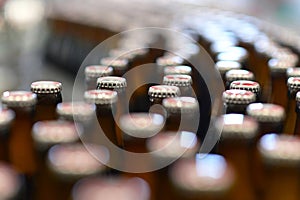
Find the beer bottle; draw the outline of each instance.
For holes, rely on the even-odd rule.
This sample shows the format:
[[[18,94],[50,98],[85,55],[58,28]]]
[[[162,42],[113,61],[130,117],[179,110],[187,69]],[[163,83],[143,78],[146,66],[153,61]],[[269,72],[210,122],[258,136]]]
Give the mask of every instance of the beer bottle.
[[[300,139],[294,136],[283,134],[280,135],[271,133],[273,134],[267,134],[261,138],[259,142],[258,147],[264,166],[264,179],[265,191],[264,195],[262,199],[265,200],[277,199],[280,200],[294,200],[299,199],[300,194],[299,191],[300,182],[299,177],[300,155]]]
[[[192,158],[183,159],[179,160],[172,166],[169,174],[172,182],[173,186],[177,192],[177,196],[173,199],[180,200],[222,200],[228,199],[228,194],[234,184],[235,174],[234,170],[231,165],[227,162],[223,156],[215,154],[198,154]]]
[[[285,119],[285,111],[283,107],[275,104],[263,103],[252,103],[247,106],[246,112],[247,114],[248,115],[256,119],[259,123],[259,132],[258,137],[260,137],[265,134],[267,133],[274,132],[282,132],[284,119]]]
[[[62,102],[62,96],[61,92],[62,88],[62,84],[60,82],[50,81],[36,81],[31,84],[31,91],[37,95],[37,100],[35,117],[35,121],[48,120],[53,120],[57,118],[56,113],[56,108],[57,104]]]
[[[107,76],[111,76],[113,73],[113,68],[109,66],[95,65],[90,65],[92,66],[87,66],[85,69],[85,78],[86,90],[91,90],[96,89],[97,85],[97,79],[100,77]]]
[[[168,85],[177,86],[180,90],[180,94],[183,96],[195,96],[195,94],[193,94],[192,83],[193,83],[192,80],[191,76],[187,75],[183,75],[179,74],[181,75],[165,75],[163,78],[163,83],[164,85]]]
[[[3,109],[1,110],[0,111],[0,160],[3,161],[9,161],[9,150],[8,146],[9,144],[9,140],[11,136],[11,127],[15,117],[15,113],[12,110],[8,109]]]
[[[260,99],[261,90],[260,85],[258,82],[245,80],[240,80],[238,81],[233,81],[230,85],[230,89],[236,89],[245,90],[253,92],[256,96],[256,101],[259,101]]]
[[[94,199],[117,200],[115,199],[122,200],[150,200],[150,196],[151,192],[148,183],[142,179],[135,177],[131,178],[117,177],[107,177],[96,177],[86,178],[82,179],[76,183],[72,190],[72,200],[85,200],[90,199],[90,200]]]
[[[240,63],[235,61],[217,61],[215,65],[215,66],[220,73],[224,83],[224,85],[226,84],[225,79],[225,75],[227,71],[234,69],[241,69],[242,67]]]
[[[251,72],[247,70],[241,69],[234,69],[227,71],[225,74],[225,88],[228,89],[229,89],[231,82],[235,81],[244,80],[254,81],[255,79],[254,74]]]
[[[216,61],[234,61],[239,63],[243,66],[241,67],[247,67],[248,65],[248,53],[246,49],[242,47],[232,46],[234,47],[228,47],[227,50],[216,55]]]
[[[234,113],[245,114],[247,106],[251,103],[255,102],[256,98],[256,96],[253,92],[245,90],[235,89],[230,89],[232,90],[227,90],[223,92],[223,96],[222,97],[224,104],[226,108],[226,113]]]
[[[177,86],[159,85],[154,85],[156,86],[151,86],[148,91],[149,99],[152,104],[152,105],[157,104],[162,104],[163,99],[166,98],[171,97],[175,97],[180,96],[180,90]]]
[[[256,136],[258,129],[258,123],[251,117],[240,114],[227,114],[220,117],[216,120],[215,125],[217,129],[222,130],[221,138],[218,144],[218,152],[222,155],[232,164],[235,169],[236,175],[236,183],[233,188],[230,199],[234,200],[243,199],[254,200],[256,199],[254,187],[253,182],[253,160],[254,152],[255,148]]]
[[[106,57],[101,59],[100,64],[108,67],[112,67],[113,69],[113,74],[116,76],[123,76],[126,72],[128,69],[128,60],[126,59],[120,58]]]
[[[164,69],[167,66],[173,66],[184,65],[185,63],[184,59],[176,55],[170,54],[165,54],[164,56],[157,58],[156,62],[157,68],[157,74],[161,80],[163,75]]]
[[[178,65],[176,66],[168,66],[164,67],[164,75],[172,75],[176,74],[191,75],[192,73],[192,68],[190,66],[184,65]]]
[[[170,179],[168,175],[170,167],[174,165],[179,157],[184,158],[190,158],[194,157],[199,149],[199,142],[195,133],[187,131],[169,132],[168,130],[167,132],[163,132],[152,137],[147,140],[147,148],[149,152],[153,154],[153,158],[156,166],[160,166],[161,163],[171,163],[165,167],[164,167],[153,172],[155,185],[152,191],[156,200],[171,199],[176,198],[176,193],[173,188]]]
[[[60,200],[65,200],[71,197],[71,191],[74,184],[80,179],[84,177],[98,175],[103,173],[106,169],[105,165],[109,158],[108,151],[105,147],[96,145],[91,143],[84,146],[81,144],[58,144],[50,148],[50,149],[47,155],[47,159],[48,171],[44,172],[48,174],[48,195],[45,200],[55,199]],[[92,155],[91,153],[87,150],[92,150]],[[104,160],[104,163],[99,162]]]

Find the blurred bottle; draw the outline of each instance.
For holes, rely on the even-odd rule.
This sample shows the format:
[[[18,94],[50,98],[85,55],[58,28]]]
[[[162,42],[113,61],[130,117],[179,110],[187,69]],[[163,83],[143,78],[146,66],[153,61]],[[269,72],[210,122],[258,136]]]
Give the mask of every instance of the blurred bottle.
[[[85,69],[85,78],[86,90],[91,90],[96,89],[97,85],[97,79],[100,77],[109,76],[113,75],[113,68],[109,66],[95,65],[91,65],[93,66],[87,66]]]
[[[180,90],[180,94],[183,96],[191,96],[195,97],[197,95],[193,93],[192,83],[193,85],[192,77],[188,75],[184,75],[178,74],[180,75],[165,75],[163,78],[163,84],[166,85],[177,86]]]
[[[15,118],[15,114],[12,110],[8,109],[3,109],[1,110],[0,111],[0,160],[3,161],[9,161],[9,143],[11,135],[11,127],[13,122]]]
[[[216,57],[216,61],[232,61],[240,63],[243,68],[247,68],[248,64],[248,56],[249,56],[247,51],[245,48],[236,46],[232,46],[234,47],[228,47],[226,50],[226,51],[219,53]]]
[[[36,121],[47,120],[52,120],[57,119],[56,112],[56,108],[57,104],[62,102],[62,96],[61,92],[62,88],[62,84],[60,82],[48,81],[36,81],[38,82],[33,82],[31,85],[31,91],[37,95],[37,100],[35,116],[35,123]]]
[[[240,63],[235,61],[217,61],[215,65],[215,66],[218,70],[220,73],[224,83],[225,86],[226,84],[225,75],[227,71],[233,70],[236,69],[241,69],[242,67]]]
[[[164,67],[164,75],[176,75],[174,74],[191,75],[192,73],[192,68],[190,66],[184,65],[178,65],[176,66],[168,66]]]
[[[255,79],[254,74],[251,72],[247,70],[239,69],[234,69],[227,71],[225,74],[225,88],[228,89],[229,89],[231,82],[236,81],[245,80],[254,81]]]
[[[100,64],[108,67],[112,67],[113,68],[113,72],[114,76],[120,76],[120,77],[124,75],[128,69],[129,60],[122,58],[106,57],[101,59]]]
[[[256,100],[257,102],[260,101],[261,88],[259,83],[254,81],[240,80],[238,81],[233,81],[230,85],[230,89],[234,89],[245,90],[253,92],[256,96]]]

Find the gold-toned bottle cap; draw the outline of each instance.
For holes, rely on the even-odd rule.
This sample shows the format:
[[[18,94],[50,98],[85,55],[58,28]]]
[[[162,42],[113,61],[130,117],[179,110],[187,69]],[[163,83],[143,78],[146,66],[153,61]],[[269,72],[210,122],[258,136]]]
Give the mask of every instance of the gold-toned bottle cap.
[[[148,91],[148,94],[150,98],[162,98],[175,97],[180,96],[180,90],[177,86],[161,85],[157,85],[155,86],[151,86]]]
[[[294,65],[295,64],[289,61],[290,60],[282,59],[273,58],[269,60],[268,63],[269,68],[272,73],[284,73],[284,74],[286,73],[288,68],[292,67],[296,67],[292,65]]]
[[[97,80],[97,89],[118,89],[127,87],[127,83],[126,79],[122,77],[112,76],[108,76],[104,77],[99,77]]]
[[[222,98],[224,103],[229,104],[242,104],[246,105],[255,102],[256,98],[256,96],[253,92],[245,90],[235,89],[231,89],[223,92],[223,94]]]
[[[110,105],[116,103],[118,99],[118,95],[116,91],[106,90],[103,89],[99,90],[90,90],[85,92],[84,94],[84,98],[87,103],[93,103],[97,105]]]
[[[79,140],[80,136],[83,132],[82,128],[78,125],[75,126],[75,124],[71,122],[65,121],[60,121],[54,120],[52,121],[41,121],[34,124],[32,131],[32,137],[35,143],[37,148],[42,149],[43,149],[47,148],[56,144],[65,143],[73,143]]]
[[[156,60],[156,64],[159,66],[169,66],[182,65],[184,63],[184,59],[178,56],[174,55],[173,56],[169,55],[168,56],[164,56],[160,57]]]
[[[237,89],[250,91],[256,94],[258,94],[260,91],[260,86],[258,82],[246,80],[240,80],[236,81],[233,81],[230,85],[230,89]]]
[[[227,71],[225,75],[226,80],[230,82],[240,80],[248,80],[253,81],[255,78],[253,73],[247,70],[241,69],[234,69]]]
[[[199,104],[197,99],[192,97],[173,97],[169,98],[163,99],[162,105],[165,107],[168,112],[173,113],[192,113],[199,112]]]
[[[95,78],[97,78],[105,76],[109,76],[113,74],[113,68],[109,66],[97,65],[90,65],[92,66],[87,66],[85,69],[85,75],[86,79]]]
[[[287,82],[288,88],[290,93],[298,92],[300,89],[300,77],[290,77]]]
[[[181,157],[192,157],[199,151],[199,147],[200,145],[197,139],[197,137],[195,133],[186,131],[181,131],[179,132],[165,132],[158,134],[153,137],[148,139],[147,142],[147,150],[148,148],[149,152],[152,152],[155,157],[159,159],[175,159]]]
[[[22,186],[22,181],[19,175],[11,166],[6,163],[2,162],[0,162],[0,176],[1,180],[0,189],[0,199],[6,200],[7,199],[15,199],[17,198]]]
[[[31,84],[31,91],[38,94],[46,94],[57,93],[61,92],[62,88],[62,84],[60,82],[52,81],[36,81]]]
[[[94,104],[91,104],[83,102],[62,102],[64,103],[59,103],[56,108],[56,113],[57,111],[58,116],[64,119],[71,120],[87,121],[91,119],[94,115],[95,113],[95,109],[96,109]]]
[[[193,158],[178,160],[172,167],[170,171],[171,180],[175,186],[177,188],[184,194],[189,196],[200,195],[221,195],[227,192],[232,186],[235,178],[234,171],[229,163],[225,159],[223,156],[215,154],[197,154],[195,158]]]
[[[72,200],[97,200],[101,199],[110,200],[150,200],[150,188],[147,182],[140,178],[135,177],[131,178],[117,177],[91,177],[80,180],[73,188],[72,195]]]
[[[279,105],[267,103],[253,103],[248,105],[246,111],[248,115],[254,118],[259,122],[282,122],[285,118],[285,111],[283,107]]]
[[[3,129],[8,128],[11,124],[12,122],[15,118],[15,114],[12,110],[8,109],[1,109],[0,112],[0,130]]]
[[[120,121],[120,127],[123,132],[130,136],[141,138],[146,138],[151,137],[159,132],[163,129],[165,120],[163,116],[159,114],[149,113],[132,113],[125,115],[121,116]]]
[[[179,87],[184,87],[191,86],[192,84],[192,79],[190,75],[184,75],[180,74],[178,75],[165,75],[163,78],[163,84],[167,85],[171,85]]]
[[[111,68],[118,70],[123,70],[128,68],[128,60],[123,58],[106,57],[104,58],[102,58],[100,62],[101,65],[113,67]]]
[[[10,107],[21,107],[34,106],[37,102],[37,95],[34,93],[27,91],[7,91],[2,94],[2,103]]]
[[[77,143],[78,144],[58,144],[50,148],[48,152],[47,159],[47,163],[49,167],[58,177],[77,178],[86,177],[84,176],[97,174],[105,170],[105,165],[109,159],[109,155],[108,151],[105,147],[92,144],[85,144],[85,145]],[[104,164],[100,163],[105,160]],[[87,151],[91,149],[91,152]]]
[[[216,122],[215,123],[216,128],[221,131],[221,138],[227,140],[251,140],[255,138],[257,134],[258,128],[258,124],[254,118],[240,114],[226,114],[217,118]]]
[[[287,69],[287,76],[288,78],[293,77],[300,77],[300,68],[290,67]]]
[[[225,74],[228,71],[234,69],[240,69],[242,67],[240,63],[235,61],[226,60],[224,61],[220,61],[216,62],[215,66],[217,69],[221,74]]]
[[[264,162],[271,165],[288,166],[294,166],[298,167],[300,163],[300,140],[298,137],[290,135],[282,134],[281,135],[273,133],[272,133],[264,135],[261,139],[260,139],[258,147],[259,151],[263,158]]]
[[[176,66],[166,66],[164,69],[164,75],[180,74],[191,75],[192,71],[192,68],[189,66],[183,65],[180,65]]]

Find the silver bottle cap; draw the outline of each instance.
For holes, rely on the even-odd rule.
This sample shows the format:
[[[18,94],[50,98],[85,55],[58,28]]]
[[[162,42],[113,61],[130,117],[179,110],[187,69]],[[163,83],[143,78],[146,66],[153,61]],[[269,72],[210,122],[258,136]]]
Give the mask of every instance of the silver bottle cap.
[[[102,89],[104,90],[90,90],[85,92],[84,94],[84,98],[87,103],[93,103],[97,105],[97,104],[102,105],[110,105],[116,103],[118,99],[118,96],[116,91],[106,90]]]
[[[34,106],[37,102],[37,95],[34,93],[26,91],[7,91],[2,94],[2,103],[5,104],[10,107],[21,107]]]
[[[38,94],[46,94],[57,93],[61,92],[62,88],[62,84],[60,82],[52,81],[36,81],[31,84],[31,91]]]

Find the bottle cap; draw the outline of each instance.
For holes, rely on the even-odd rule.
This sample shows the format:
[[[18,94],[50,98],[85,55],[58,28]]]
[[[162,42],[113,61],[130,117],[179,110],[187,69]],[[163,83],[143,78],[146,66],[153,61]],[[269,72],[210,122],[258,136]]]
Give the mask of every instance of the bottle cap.
[[[262,155],[263,159],[266,163],[271,165],[290,166],[294,166],[298,167],[300,163],[300,139],[297,137],[291,135],[281,134],[282,135],[272,133],[271,134],[267,134],[262,137],[259,142],[258,148],[261,155]]]
[[[12,110],[8,109],[3,109],[1,110],[0,111],[0,130],[3,129],[5,129],[10,126],[12,122],[15,118],[15,114]]]
[[[34,93],[26,91],[7,91],[2,94],[2,103],[5,104],[10,107],[22,107],[33,106],[35,105],[37,101],[37,97]]]
[[[241,63],[247,59],[248,58],[248,54],[247,50],[241,47],[236,47],[237,46],[233,47],[228,47],[228,49],[226,51],[222,52],[217,55],[217,60],[220,61],[235,61]]]
[[[72,195],[72,200],[97,200],[101,199],[110,200],[150,200],[150,188],[147,182],[140,178],[134,177],[135,178],[113,177],[91,177],[80,180],[73,188]]]
[[[180,65],[178,66],[168,66],[164,67],[164,73],[165,75],[180,74],[191,75],[192,71],[192,68],[188,66],[184,65]]]
[[[287,75],[288,79],[290,77],[300,77],[300,68],[289,67],[287,70]]]
[[[14,169],[9,165],[3,162],[0,162],[0,176],[1,180],[0,189],[0,199],[14,199],[17,197],[22,185],[22,182],[20,177]]]
[[[227,81],[232,82],[232,81],[243,80],[248,80],[253,81],[255,78],[253,73],[247,70],[239,69],[233,69],[228,71],[227,71],[225,75]]]
[[[92,103],[102,105],[110,105],[116,103],[118,99],[118,96],[116,91],[106,90],[103,89],[99,90],[90,90],[85,92],[84,94],[84,98],[87,103]]]
[[[239,62],[226,60],[227,61],[220,61],[216,62],[215,67],[216,65],[216,67],[219,71],[221,74],[225,74],[228,71],[234,69],[240,69],[242,67],[240,63]]]
[[[254,118],[240,114],[225,114],[225,115],[218,117],[215,123],[216,128],[222,131],[221,137],[222,139],[235,140],[241,140],[239,139],[246,140],[251,140],[255,138],[257,134],[258,128],[258,124]]]
[[[179,74],[181,75],[165,75],[163,78],[163,84],[167,85],[171,85],[179,87],[184,87],[191,86],[192,84],[192,80],[191,76],[187,75],[183,75]]]
[[[64,103],[59,103],[56,108],[56,111],[58,115],[64,119],[71,120],[71,121],[75,119],[76,120],[82,121],[86,121],[90,120],[93,117],[95,113],[95,109],[96,109],[94,104],[90,104],[83,102],[62,102]]]
[[[285,111],[283,107],[279,105],[267,103],[252,103],[250,104],[249,104],[246,110],[246,111],[248,115],[254,118],[259,122],[282,122],[285,118]]]
[[[192,97],[173,97],[169,98],[163,99],[162,105],[165,107],[168,112],[173,113],[192,113],[199,112],[199,104],[197,99]]]
[[[282,59],[273,58],[269,60],[268,63],[269,68],[272,73],[284,73],[284,74],[286,73],[288,68],[293,67],[294,63],[292,63],[288,60]]]
[[[31,91],[38,94],[46,94],[57,93],[61,92],[62,88],[62,84],[60,82],[52,81],[36,81],[31,84]]]
[[[242,80],[238,80],[240,81],[233,81],[230,85],[230,89],[237,89],[250,91],[256,94],[258,94],[260,91],[260,87],[259,83],[258,83],[254,81]]]
[[[113,69],[120,70],[127,69],[128,65],[128,60],[126,59],[120,58],[108,57],[104,57],[106,58],[102,58],[100,62],[101,65],[108,66],[112,67]]]
[[[181,57],[174,55],[167,55],[169,56],[164,56],[160,57],[156,60],[156,64],[159,66],[171,66],[182,65],[184,63],[184,59],[181,58]]]
[[[291,77],[289,78],[288,79],[287,83],[289,90],[289,92],[292,93],[296,92],[300,90],[300,77]]]
[[[97,65],[93,65],[91,66],[87,66],[85,69],[85,75],[86,79],[95,78],[97,78],[105,76],[109,76],[113,74],[113,68],[109,66]]]
[[[151,137],[161,131],[164,126],[165,121],[163,116],[159,114],[149,113],[133,113],[121,116],[120,121],[120,127],[122,131],[128,135],[135,137],[142,138],[146,138]]]
[[[253,92],[245,90],[234,89],[230,89],[223,92],[223,97],[222,95],[223,101],[224,103],[229,104],[242,104],[246,105],[255,102],[256,98],[256,96]]]
[[[127,83],[126,79],[122,77],[112,76],[107,76],[105,77],[99,77],[97,80],[97,89],[116,89],[123,88],[127,87]]]
[[[148,96],[149,94],[150,98],[161,98],[176,97],[180,95],[180,90],[177,86],[161,85],[157,85],[155,86],[151,86],[148,91]]]

